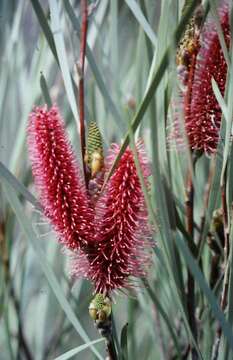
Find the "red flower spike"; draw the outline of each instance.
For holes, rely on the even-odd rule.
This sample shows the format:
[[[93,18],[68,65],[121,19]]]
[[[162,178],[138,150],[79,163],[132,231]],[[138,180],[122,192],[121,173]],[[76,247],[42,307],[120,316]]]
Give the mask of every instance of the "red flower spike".
[[[190,111],[186,111],[189,115],[185,117],[185,126],[189,142],[191,149],[204,151],[205,153],[210,154],[215,152],[218,144],[222,112],[213,91],[212,86],[211,79],[214,78],[223,96],[224,96],[225,87],[227,72],[227,65],[223,53],[215,25],[209,21],[205,26],[203,30],[201,47],[198,55],[192,89],[192,97],[190,107]],[[227,46],[229,47],[230,41],[230,31],[228,10],[229,11],[226,1],[224,1],[219,13],[221,25]]]
[[[117,168],[108,183],[105,193],[96,204],[96,241],[98,245],[95,250],[89,254],[90,268],[87,277],[91,279],[95,286],[95,291],[107,294],[113,290],[130,287],[130,277],[144,277],[146,274],[146,269],[150,262],[151,256],[150,250],[151,246],[150,236],[151,234],[148,223],[148,216],[142,190],[135,166],[133,152],[128,148],[122,156]],[[145,180],[150,173],[146,158],[141,144],[137,144],[137,149],[142,170]],[[111,152],[107,160],[109,168],[119,150],[119,146],[113,144]]]
[[[168,145],[171,146],[175,143],[178,149],[184,149],[185,145],[183,138],[183,127],[180,122],[180,118],[184,117],[184,126],[189,144],[191,150],[198,150],[210,155],[216,151],[218,143],[222,112],[217,100],[213,92],[211,80],[214,78],[223,96],[224,95],[227,73],[227,66],[221,46],[215,24],[213,20],[209,20],[202,29],[199,46],[200,46],[197,57],[193,57],[193,66],[191,65],[186,86],[181,91],[181,96],[179,100],[174,102],[175,117],[172,127],[172,131],[168,137]],[[229,7],[227,1],[222,1],[222,4],[218,11],[225,40],[228,49],[230,45]]]
[[[44,209],[44,213],[50,220],[53,226],[60,236],[60,242],[70,249],[76,249],[83,248],[92,238],[93,211],[90,206],[83,181],[79,173],[75,158],[65,132],[64,124],[57,109],[54,105],[49,111],[46,106],[42,108],[38,107],[30,114],[28,130],[28,143],[30,159],[32,164],[32,170],[36,186],[40,194],[40,200]]]

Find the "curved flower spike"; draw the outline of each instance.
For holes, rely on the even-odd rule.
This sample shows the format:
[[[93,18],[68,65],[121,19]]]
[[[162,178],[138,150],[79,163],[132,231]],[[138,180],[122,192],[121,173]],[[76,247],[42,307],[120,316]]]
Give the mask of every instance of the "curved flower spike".
[[[107,294],[114,290],[130,287],[130,277],[144,277],[146,274],[146,270],[151,261],[151,243],[150,238],[151,232],[149,227],[148,218],[144,197],[137,172],[132,151],[128,147],[120,160],[117,168],[108,183],[104,194],[97,203],[96,208],[96,226],[97,230],[95,240],[97,244],[96,250],[89,256],[90,266],[87,276],[91,279],[95,286],[95,292]],[[142,145],[138,143],[137,148],[139,158],[142,171],[145,179],[149,176],[150,172]],[[119,151],[119,145],[113,145],[110,153],[107,159],[107,166],[109,169],[113,161]]]
[[[209,155],[216,152],[219,139],[219,134],[221,122],[222,112],[214,93],[212,86],[212,78],[215,80],[223,96],[224,95],[227,73],[227,64],[223,53],[215,23],[211,18],[204,26],[201,32],[199,43],[200,49],[194,59],[194,66],[189,68],[188,78],[186,82],[186,86],[181,90],[181,98],[178,106],[175,104],[175,118],[172,131],[168,138],[168,143],[172,144],[174,140],[177,146],[182,149],[185,145],[183,139],[183,127],[180,122],[180,118],[184,118],[184,125],[189,145],[191,150],[197,150],[205,153]],[[227,47],[229,48],[230,44],[229,6],[229,1],[223,0],[218,10],[221,26]]]
[[[215,80],[223,96],[224,96],[227,72],[227,66],[221,46],[216,28],[212,21],[208,21],[203,30],[202,39],[202,44],[198,56],[192,90],[192,98],[190,108],[189,115],[185,120],[185,125],[190,145],[193,150],[201,150],[208,154],[215,152],[218,144],[222,112],[219,105],[212,88],[212,78]],[[223,1],[219,11],[220,20],[226,44],[229,49],[230,41],[229,8],[228,3],[229,2]]]
[[[60,241],[67,247],[71,249],[80,249],[87,245],[93,238],[92,234],[93,218],[93,210],[89,204],[89,201],[84,184],[79,172],[74,155],[66,134],[63,121],[60,116],[57,108],[54,105],[49,111],[46,107],[36,107],[29,117],[28,136],[28,145],[30,158],[32,165],[32,170],[36,186],[40,194],[40,200],[44,209],[44,213],[50,220],[53,226],[60,236]]]

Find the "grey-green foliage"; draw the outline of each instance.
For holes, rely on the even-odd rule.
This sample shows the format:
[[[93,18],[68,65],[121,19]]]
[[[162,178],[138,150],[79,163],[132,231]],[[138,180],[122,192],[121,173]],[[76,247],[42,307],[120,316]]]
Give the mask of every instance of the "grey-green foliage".
[[[180,359],[190,341],[196,346],[200,358],[209,360],[217,326],[219,320],[223,328],[222,355],[226,359],[232,359],[232,291],[229,292],[229,305],[225,316],[219,307],[219,287],[213,295],[208,284],[210,268],[211,253],[206,243],[212,213],[220,204],[220,185],[222,169],[227,169],[228,213],[231,237],[232,167],[231,124],[232,118],[232,65],[229,74],[229,87],[223,100],[213,79],[213,88],[225,116],[221,131],[224,140],[219,146],[215,172],[205,219],[200,251],[201,266],[194,260],[188,246],[190,238],[185,229],[185,216],[184,212],[186,171],[190,163],[190,154],[166,150],[167,124],[171,115],[170,99],[176,83],[175,51],[183,30],[192,13],[195,1],[191,1],[181,20],[183,1],[173,0],[150,1],[119,1],[117,7],[115,0],[102,0],[89,18],[87,57],[85,72],[86,121],[95,121],[99,126],[105,144],[123,141],[121,154],[129,143],[135,155],[135,134],[143,137],[152,165],[151,192],[147,192],[136,156],[136,163],[146,200],[151,221],[155,227],[153,263],[147,281],[142,284],[146,287],[137,297],[122,295],[115,296],[114,315],[119,353],[121,359],[168,359],[172,353]],[[40,0],[22,1],[0,1],[0,38],[1,54],[0,63],[0,228],[4,224],[5,244],[4,254],[8,258],[10,265],[9,270],[0,255],[0,356],[2,360],[15,359],[24,352],[19,346],[19,332],[20,326],[34,359],[90,359],[105,357],[104,343],[90,343],[90,339],[97,339],[99,335],[88,316],[88,310],[92,289],[88,282],[81,280],[74,285],[68,276],[66,256],[62,254],[49,225],[41,213],[41,209],[34,190],[26,145],[26,132],[28,115],[34,105],[56,102],[66,120],[70,137],[79,157],[78,118],[76,101],[77,93],[75,63],[79,56],[80,34],[80,10],[77,1]],[[188,267],[195,278],[198,307],[197,311],[200,335],[198,343],[194,342],[187,315],[185,287]],[[194,179],[195,197],[195,221],[199,225],[203,208],[203,196],[210,166],[210,159],[201,159]],[[231,249],[229,269],[232,280],[232,253]],[[232,54],[225,54],[231,65]],[[216,16],[214,6],[211,11]],[[112,169],[116,166],[119,156]]]

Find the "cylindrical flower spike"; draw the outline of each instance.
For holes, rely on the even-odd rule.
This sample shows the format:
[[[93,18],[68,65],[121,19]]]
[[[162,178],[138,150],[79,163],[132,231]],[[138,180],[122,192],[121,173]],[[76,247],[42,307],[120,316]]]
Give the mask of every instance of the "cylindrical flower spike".
[[[114,173],[107,184],[105,193],[98,201],[96,207],[96,240],[97,246],[95,251],[89,255],[90,266],[88,276],[94,284],[96,292],[107,294],[114,290],[131,287],[130,285],[131,277],[142,277],[146,275],[146,271],[151,259],[151,243],[149,239],[151,234],[148,222],[148,215],[140,182],[137,172],[132,151],[128,148],[123,155]],[[150,172],[143,148],[142,144],[138,144],[137,149],[142,171],[146,180]],[[119,145],[113,145],[111,152],[107,159],[107,166],[110,167],[119,150]]]
[[[50,109],[37,107],[31,114],[28,129],[28,141],[29,151],[35,183],[40,193],[40,198],[45,213],[60,236],[60,241],[68,248],[72,250],[72,274],[76,276],[82,276],[91,280],[97,293],[108,295],[114,290],[131,287],[131,277],[144,277],[151,260],[151,244],[150,240],[151,234],[145,202],[134,160],[134,156],[131,150],[127,148],[107,185],[104,194],[99,196],[96,206],[91,205],[82,179],[79,173],[72,150],[67,138],[63,122],[55,106]],[[150,172],[142,143],[137,143],[137,150],[142,171],[147,185]],[[107,159],[106,170],[109,170],[120,149],[118,145],[113,145],[110,154]]]
[[[44,209],[45,214],[50,220],[52,225],[59,234],[61,243],[71,249],[79,249],[84,247],[93,238],[92,234],[93,230],[93,210],[90,205],[83,180],[80,175],[74,155],[66,134],[63,121],[60,116],[57,108],[54,106],[49,110],[45,107],[36,107],[30,115],[28,130],[28,145],[30,158],[32,165],[32,170],[36,186],[40,194],[40,200]]]
[[[201,150],[208,154],[215,152],[218,144],[220,127],[222,112],[214,93],[212,86],[212,78],[215,80],[223,96],[224,96],[225,87],[227,72],[227,66],[219,39],[216,27],[210,20],[204,27],[202,37],[202,44],[198,56],[192,90],[192,97],[189,115],[185,120],[185,125],[188,138],[191,149],[196,150]],[[226,1],[223,1],[219,12],[220,20],[225,40],[228,47],[230,43],[229,8]]]
[[[189,72],[186,86],[182,87],[180,100],[175,106],[175,119],[173,125],[173,130],[168,138],[169,143],[175,142],[178,147],[184,148],[185,143],[183,140],[183,127],[181,121],[184,117],[184,127],[189,145],[191,150],[197,150],[205,153],[209,155],[216,152],[218,143],[222,112],[214,93],[212,86],[212,78],[215,80],[223,96],[224,95],[227,73],[227,65],[219,39],[219,36],[213,19],[209,19],[202,29],[199,43],[200,49],[194,62],[195,66],[191,68],[192,72]],[[230,45],[229,6],[229,1],[222,0],[218,12],[223,33],[228,49]]]

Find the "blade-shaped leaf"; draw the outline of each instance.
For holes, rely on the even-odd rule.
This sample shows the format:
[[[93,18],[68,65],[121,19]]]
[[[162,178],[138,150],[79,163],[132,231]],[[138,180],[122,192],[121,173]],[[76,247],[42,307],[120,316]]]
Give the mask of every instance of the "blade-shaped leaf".
[[[47,279],[61,307],[81,338],[86,342],[90,342],[90,340],[83,328],[66,298],[56,277],[49,263],[48,262],[35,234],[31,224],[24,212],[19,200],[17,197],[14,187],[8,184],[5,178],[0,175],[3,187],[5,191],[5,195],[15,213],[21,227],[28,241],[32,247],[37,257],[37,259],[45,276]],[[102,357],[95,348],[91,345],[92,350],[98,358],[98,359],[102,359]]]
[[[66,360],[70,359],[79,353],[93,345],[100,342],[104,341],[104,339],[98,339],[85,344],[73,349],[55,358],[54,360]]]

